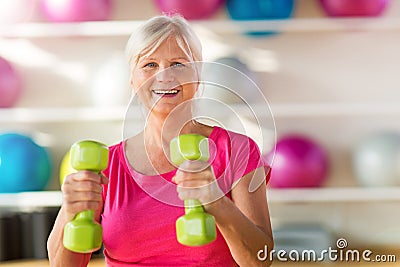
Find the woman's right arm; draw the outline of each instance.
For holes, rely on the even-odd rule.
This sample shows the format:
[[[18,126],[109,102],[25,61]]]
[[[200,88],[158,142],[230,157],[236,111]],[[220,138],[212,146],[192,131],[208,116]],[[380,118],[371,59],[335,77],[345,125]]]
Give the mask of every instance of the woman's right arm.
[[[84,210],[90,209],[95,210],[95,217],[96,221],[100,221],[100,215],[103,209],[102,188],[101,184],[108,184],[108,178],[88,171],[82,171],[77,173],[71,174],[66,177],[62,186],[63,199],[63,203],[59,212],[53,228],[47,242],[48,255],[51,267],[66,267],[71,266],[82,267],[87,266],[90,260],[91,253],[83,254],[70,251],[63,246],[63,235],[64,227],[68,222],[74,218],[75,214]]]

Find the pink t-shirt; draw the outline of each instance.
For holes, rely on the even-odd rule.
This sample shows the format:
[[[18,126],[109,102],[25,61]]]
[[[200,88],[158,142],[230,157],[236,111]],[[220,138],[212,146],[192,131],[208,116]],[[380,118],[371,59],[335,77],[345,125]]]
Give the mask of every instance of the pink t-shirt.
[[[237,266],[221,233],[217,230],[217,239],[210,244],[199,247],[190,247],[179,244],[176,239],[175,220],[184,214],[183,203],[177,196],[176,186],[171,180],[177,170],[155,176],[147,176],[139,173],[130,167],[125,156],[124,149],[125,141],[110,147],[109,167],[103,172],[110,179],[108,184],[103,187],[104,208],[101,220],[103,231],[104,250],[107,266],[164,266],[186,266]],[[221,188],[230,198],[230,190],[236,181],[246,174],[261,166],[268,168],[262,158],[259,149],[253,140],[243,135],[227,131],[219,127],[214,127],[209,137],[210,151],[210,163]]]

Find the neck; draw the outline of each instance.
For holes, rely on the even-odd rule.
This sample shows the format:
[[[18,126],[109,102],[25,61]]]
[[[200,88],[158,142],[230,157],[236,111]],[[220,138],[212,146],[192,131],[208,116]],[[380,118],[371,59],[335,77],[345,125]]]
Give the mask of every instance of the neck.
[[[181,134],[194,133],[197,123],[193,120],[191,111],[190,107],[182,109],[178,112],[166,113],[158,113],[153,110],[149,114],[144,132],[144,139],[147,145],[167,148],[171,140]]]

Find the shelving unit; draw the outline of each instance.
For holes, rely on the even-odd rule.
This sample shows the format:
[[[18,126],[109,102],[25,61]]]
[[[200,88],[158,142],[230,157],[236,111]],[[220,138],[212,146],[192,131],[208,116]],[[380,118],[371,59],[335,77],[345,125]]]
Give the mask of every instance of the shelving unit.
[[[122,122],[125,116],[128,107],[122,106],[116,107],[107,107],[103,108],[97,107],[57,108],[13,108],[0,110],[0,123],[43,123],[62,122],[109,121]],[[320,117],[361,116],[359,117],[372,116],[400,115],[400,104],[394,103],[317,103],[283,104],[273,104],[269,106],[274,118],[311,118]],[[264,106],[256,103],[254,104],[230,104],[233,110],[238,111],[251,109],[258,113],[265,110]],[[226,112],[226,109],[222,107],[213,107],[217,115],[220,112]]]
[[[400,19],[396,18],[302,18],[296,18],[294,19],[281,20],[243,21],[220,20],[206,21],[191,21],[194,27],[207,29],[219,34],[237,34],[245,31],[277,31],[285,33],[302,32],[317,32],[321,31],[325,32],[378,31],[391,31],[400,29]],[[85,22],[79,23],[59,23],[55,24],[47,23],[29,23],[12,25],[0,26],[0,36],[7,38],[47,38],[70,37],[78,36],[85,37],[110,37],[131,35],[133,29],[140,25],[144,21],[131,21],[115,20],[113,21]]]
[[[389,187],[383,188],[371,188],[349,187],[332,187],[330,188],[301,188],[287,189],[269,189],[267,193],[269,204],[274,205],[301,203],[309,204],[324,203],[334,203],[338,204],[343,203],[366,203],[371,202],[380,203],[400,201],[400,187],[393,188]],[[37,192],[27,192],[4,194],[0,194],[0,207],[13,207],[16,209],[24,209],[46,207],[59,207],[62,203],[62,193],[59,191],[39,191]]]

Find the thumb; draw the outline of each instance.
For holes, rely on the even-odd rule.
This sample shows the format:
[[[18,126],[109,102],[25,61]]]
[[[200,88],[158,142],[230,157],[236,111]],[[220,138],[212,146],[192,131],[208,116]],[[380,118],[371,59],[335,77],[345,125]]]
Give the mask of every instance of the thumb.
[[[109,182],[109,178],[105,176],[102,174],[100,174],[101,180],[101,184],[108,184]]]

